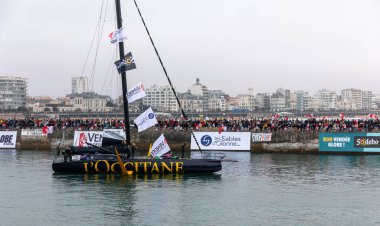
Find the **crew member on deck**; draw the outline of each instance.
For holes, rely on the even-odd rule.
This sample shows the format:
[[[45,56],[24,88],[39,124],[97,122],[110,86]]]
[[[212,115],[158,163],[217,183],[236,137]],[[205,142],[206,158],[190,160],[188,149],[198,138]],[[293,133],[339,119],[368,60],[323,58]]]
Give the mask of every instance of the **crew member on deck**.
[[[64,162],[67,162],[68,158],[71,163],[72,161],[72,152],[70,148],[71,147],[67,147],[66,149],[65,147],[64,156]]]
[[[181,147],[181,159],[184,159],[185,150],[186,144],[185,142],[184,142]]]
[[[132,143],[131,149],[132,153],[131,158],[134,159],[135,151],[137,148],[136,144],[134,143]]]

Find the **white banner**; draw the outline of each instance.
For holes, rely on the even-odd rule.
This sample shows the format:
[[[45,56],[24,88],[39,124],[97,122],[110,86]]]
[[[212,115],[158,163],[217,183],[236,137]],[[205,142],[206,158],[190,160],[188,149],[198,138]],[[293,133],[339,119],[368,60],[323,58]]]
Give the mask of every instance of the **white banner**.
[[[46,136],[48,131],[48,127],[46,127],[46,130],[40,129],[22,129],[21,134],[21,136]]]
[[[270,142],[271,140],[272,133],[252,133],[252,142]]]
[[[103,129],[103,137],[105,137],[115,139],[126,139],[126,135],[123,129]]]
[[[157,120],[153,111],[151,107],[148,109],[134,120],[135,123],[138,127],[138,132],[141,132],[149,128],[150,127],[155,125],[158,124]]]
[[[100,146],[102,145],[102,141],[103,131],[75,131],[74,135],[73,146],[84,147],[89,146],[85,143],[87,142],[92,144],[96,146]]]
[[[17,135],[17,131],[0,131],[0,148],[15,148],[16,146]]]
[[[117,42],[121,42],[125,39],[127,38],[125,34],[124,33],[124,28],[122,27],[116,31],[113,32],[109,34],[109,37],[112,44]]]
[[[170,148],[163,134],[153,143],[150,153],[152,157],[160,156],[170,151]]]
[[[141,82],[139,83],[130,89],[127,93],[128,104],[129,103],[131,103],[146,96],[143,84]]]
[[[193,132],[202,150],[250,150],[250,146],[251,132],[221,132],[220,134],[217,132]],[[198,147],[192,135],[191,138],[191,150],[197,150]]]

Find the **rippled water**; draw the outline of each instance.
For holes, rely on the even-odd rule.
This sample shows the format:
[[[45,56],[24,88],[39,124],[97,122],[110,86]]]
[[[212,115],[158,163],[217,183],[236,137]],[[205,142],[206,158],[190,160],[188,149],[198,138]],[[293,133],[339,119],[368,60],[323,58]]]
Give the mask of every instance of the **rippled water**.
[[[262,154],[234,153],[233,157],[241,160],[237,163],[224,163],[224,168],[220,173],[211,175],[179,175],[126,177],[115,175],[74,175],[54,174],[51,168],[51,153],[44,151],[28,151],[0,150],[0,225],[349,225],[369,225],[380,224],[380,156],[301,155],[289,154]]]

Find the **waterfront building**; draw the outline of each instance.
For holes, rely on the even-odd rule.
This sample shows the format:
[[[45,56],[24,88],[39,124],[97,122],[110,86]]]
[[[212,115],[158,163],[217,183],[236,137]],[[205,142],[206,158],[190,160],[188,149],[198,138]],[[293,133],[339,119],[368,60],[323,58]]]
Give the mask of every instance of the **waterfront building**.
[[[190,93],[194,95],[199,95],[203,97],[203,111],[209,111],[209,91],[206,86],[201,84],[199,78],[196,78],[196,82],[190,89]]]
[[[189,92],[191,91],[189,91],[185,93],[179,93],[178,96],[180,102],[182,107],[185,112],[202,112],[203,110],[203,97],[200,95],[194,95]]]
[[[22,108],[26,108],[27,102],[27,80],[26,78],[7,76],[0,76],[0,110],[16,110]]]
[[[323,90],[318,90],[314,97],[315,102],[318,102],[318,106],[315,106],[314,109],[319,110],[327,111],[328,110],[336,110],[337,108],[337,95],[335,91],[333,91],[326,89],[321,89]]]
[[[254,96],[247,94],[241,94],[237,96],[238,100],[238,107],[239,109],[250,110],[250,111],[255,109],[255,105]]]
[[[278,88],[276,91],[276,93],[280,93],[284,96],[285,102],[285,109],[290,109],[290,93],[291,93],[289,89]]]
[[[72,94],[79,93],[89,92],[88,85],[88,78],[86,77],[72,77],[72,83],[71,81],[72,89]]]
[[[151,107],[155,109],[160,112],[177,112],[179,109],[176,99],[174,95],[170,86],[161,86],[153,85],[145,90],[146,95],[147,96],[143,98],[143,104]]]
[[[309,96],[308,92],[300,90],[301,91],[298,91],[294,92],[296,96],[296,110],[299,111],[304,111],[309,109],[310,96]]]
[[[85,93],[80,93],[68,94],[67,96],[69,99],[69,106],[62,106],[58,107],[60,111],[72,111],[93,112],[110,112],[114,109],[111,105],[112,101],[111,97],[104,95],[100,95],[93,92],[83,92]]]
[[[32,112],[43,112],[46,110],[47,106],[48,105],[57,103],[57,100],[56,100],[49,96],[36,96],[32,97],[28,96],[27,99],[27,109]],[[50,112],[50,107],[49,110]]]
[[[282,111],[286,110],[286,101],[285,97],[282,93],[278,92],[274,93],[270,96],[270,110],[273,111]]]
[[[363,101],[362,90],[353,88],[348,88],[350,89],[343,89],[341,92],[341,96],[339,105],[339,109],[342,110],[347,110],[354,111],[363,109]]]
[[[269,110],[270,108],[270,94],[268,93],[257,93],[255,100],[255,108],[265,110]]]
[[[227,106],[227,100],[229,96],[228,94],[221,90],[209,90],[209,100],[208,98],[209,111],[215,112],[218,111],[225,111]]]
[[[373,101],[372,106],[373,104],[374,109],[380,109],[380,94],[373,94]]]
[[[373,96],[372,91],[362,91],[362,98],[363,110],[367,110],[376,109],[376,105],[374,103],[373,105],[374,94]]]
[[[231,111],[239,109],[239,101],[240,101],[238,97],[228,97],[227,101],[226,102],[226,110]]]

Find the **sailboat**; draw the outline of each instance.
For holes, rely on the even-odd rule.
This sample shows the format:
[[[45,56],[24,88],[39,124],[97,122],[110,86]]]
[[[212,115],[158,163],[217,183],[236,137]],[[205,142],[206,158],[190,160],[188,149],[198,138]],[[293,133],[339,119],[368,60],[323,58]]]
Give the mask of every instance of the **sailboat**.
[[[192,173],[212,173],[222,170],[221,159],[189,159],[167,158],[146,158],[130,159],[119,154],[119,149],[115,146],[108,146],[107,148],[101,147],[94,147],[87,150],[89,151],[68,149],[62,159],[62,154],[59,148],[52,164],[52,168],[55,172],[64,173],[104,173],[127,174],[147,174]],[[129,111],[127,96],[127,89],[126,70],[122,70],[118,72],[121,74],[124,111],[125,139],[123,145],[128,148],[131,143]],[[137,8],[161,64],[184,117],[187,117],[184,111],[163,65],[160,57],[147,28],[140,11],[135,2]],[[118,31],[123,30],[120,4],[120,0],[115,0],[116,4],[117,25]],[[119,46],[120,62],[124,61],[126,57],[124,53],[124,44],[122,39],[118,41]],[[77,154],[81,154],[80,158],[71,159],[72,151],[77,151]],[[194,133],[191,131],[194,138],[195,139]],[[152,116],[150,112],[149,117]]]

